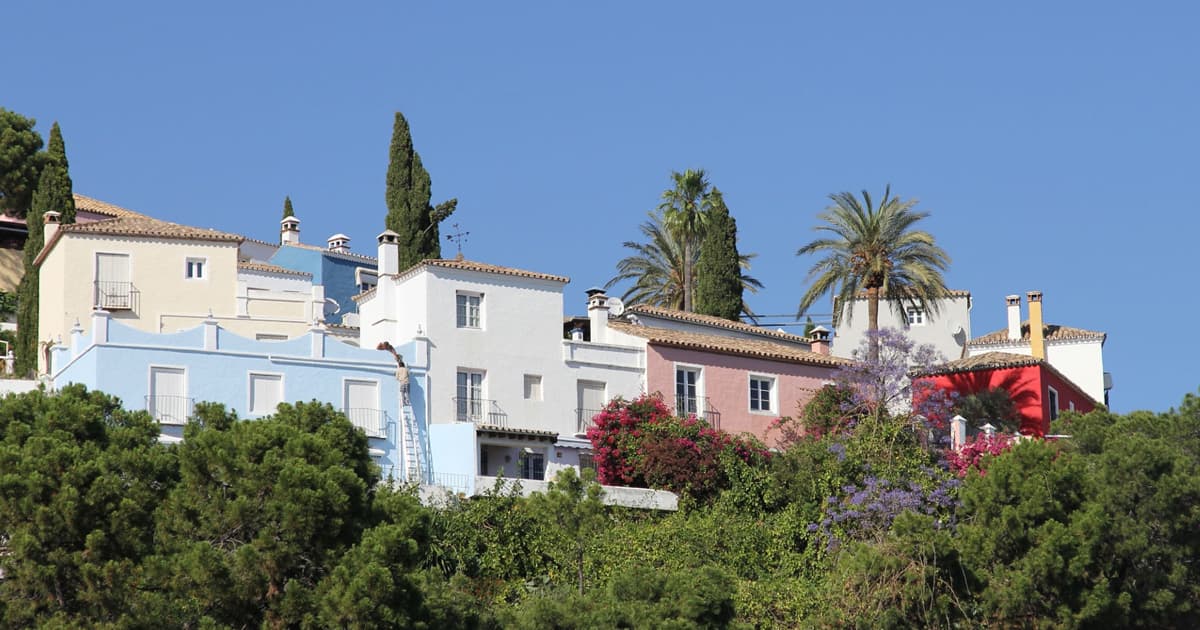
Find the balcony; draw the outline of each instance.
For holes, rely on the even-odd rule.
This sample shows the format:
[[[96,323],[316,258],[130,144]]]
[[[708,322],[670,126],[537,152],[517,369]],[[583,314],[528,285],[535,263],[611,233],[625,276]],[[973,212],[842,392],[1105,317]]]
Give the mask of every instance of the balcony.
[[[507,413],[503,411],[494,400],[471,398],[453,397],[456,414],[456,421],[461,422],[468,422],[478,424],[501,427],[507,427]]]
[[[346,408],[343,412],[355,427],[361,428],[368,437],[386,438],[386,429],[388,422],[388,415],[384,410],[369,408]]]
[[[585,435],[588,429],[594,426],[593,418],[604,410],[601,409],[576,409],[577,423],[577,427],[576,434],[581,435]]]
[[[184,425],[193,414],[194,408],[194,399],[189,397],[169,395],[151,395],[145,397],[146,409],[157,422],[168,425]]]
[[[711,426],[716,429],[720,429],[720,420],[721,414],[710,405],[708,397],[702,398],[688,397],[690,398],[676,398],[673,408],[677,416],[683,418],[693,415],[705,421]]]
[[[137,304],[138,292],[131,282],[94,281],[94,305],[105,310],[133,310]]]

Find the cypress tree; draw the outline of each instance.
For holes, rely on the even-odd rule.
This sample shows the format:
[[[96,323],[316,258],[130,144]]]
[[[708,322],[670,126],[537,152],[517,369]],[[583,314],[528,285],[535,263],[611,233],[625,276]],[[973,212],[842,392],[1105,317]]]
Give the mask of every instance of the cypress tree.
[[[40,152],[43,146],[42,137],[34,130],[35,120],[0,107],[0,211],[24,217],[29,208],[33,193],[37,185],[44,155]]]
[[[729,213],[720,191],[713,188],[707,228],[701,245],[699,258],[697,263],[696,312],[740,322],[743,303],[743,287],[740,271],[740,259],[736,244],[737,236],[736,221]]]
[[[61,223],[73,223],[75,219],[75,208],[72,191],[72,183],[68,173],[65,147],[59,126],[56,122],[52,128],[48,150],[44,158],[45,164],[38,182],[26,220],[28,231],[23,255],[24,273],[18,289],[18,324],[14,371],[19,375],[28,375],[36,370],[38,362],[39,287],[40,275],[33,262],[45,245],[43,223],[45,213],[52,210],[61,213]]]
[[[390,156],[386,179],[386,200],[388,211],[385,221],[386,227],[399,235],[399,261],[401,270],[426,258],[440,258],[441,252],[438,224],[453,212],[457,203],[456,198],[442,203],[435,208],[431,204],[431,177],[423,166],[419,155],[414,149],[408,123],[400,112],[396,112],[390,149]]]
[[[285,200],[283,208],[283,213],[282,218],[284,219],[295,216],[293,210],[293,206],[289,196],[285,196]]]

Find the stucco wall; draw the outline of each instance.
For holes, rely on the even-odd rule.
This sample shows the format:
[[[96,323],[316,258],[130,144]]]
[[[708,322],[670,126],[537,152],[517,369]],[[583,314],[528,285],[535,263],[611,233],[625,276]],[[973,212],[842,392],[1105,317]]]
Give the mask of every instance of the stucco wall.
[[[832,376],[833,368],[665,347],[650,344],[647,353],[647,391],[661,393],[670,406],[675,397],[675,370],[678,365],[697,366],[701,368],[700,397],[708,397],[710,405],[720,413],[720,428],[731,433],[749,432],[773,446],[779,435],[768,431],[769,423],[781,415],[795,416],[797,408],[809,400]],[[749,379],[751,375],[771,377],[775,382],[774,398],[771,412],[751,411],[749,407]]]
[[[1098,340],[1084,341],[1055,341],[1046,343],[1046,360],[1096,401],[1104,401],[1104,375],[1102,343]],[[998,351],[1031,356],[1031,349],[1028,342],[1007,344],[994,344],[983,347],[973,347],[969,349],[969,357],[993,351]]]
[[[961,359],[965,342],[970,339],[970,297],[961,296],[938,300],[939,313],[934,314],[927,309],[924,325],[909,325],[903,312],[892,303],[881,301],[879,308],[879,327],[903,330],[914,342],[931,344],[948,360]],[[848,357],[864,343],[868,326],[868,303],[864,298],[853,301],[844,311],[840,325],[836,328],[831,352],[836,356]]]

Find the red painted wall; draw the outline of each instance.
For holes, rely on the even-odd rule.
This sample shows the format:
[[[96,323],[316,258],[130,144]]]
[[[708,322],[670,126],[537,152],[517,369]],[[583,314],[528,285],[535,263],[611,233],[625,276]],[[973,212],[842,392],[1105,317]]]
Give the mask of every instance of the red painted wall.
[[[1018,412],[1023,418],[1020,429],[1022,434],[1043,436],[1049,431],[1050,415],[1048,391],[1047,387],[1053,387],[1058,393],[1060,411],[1069,410],[1071,402],[1080,413],[1087,413],[1095,407],[1083,393],[1074,385],[1052,373],[1043,366],[1034,365],[1021,367],[986,370],[922,377],[922,381],[931,381],[940,389],[957,392],[961,395],[968,395],[985,389],[1002,388],[1009,392]]]

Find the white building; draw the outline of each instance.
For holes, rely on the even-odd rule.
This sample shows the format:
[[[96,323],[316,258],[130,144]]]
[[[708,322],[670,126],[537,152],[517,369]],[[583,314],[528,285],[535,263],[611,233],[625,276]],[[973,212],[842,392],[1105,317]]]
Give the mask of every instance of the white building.
[[[1110,375],[1103,370],[1103,348],[1106,338],[1106,333],[1045,323],[1042,310],[1042,292],[1031,291],[1027,293],[1029,305],[1029,319],[1022,321],[1019,295],[1006,296],[1007,329],[994,331],[969,341],[967,345],[968,357],[996,351],[1033,356],[1045,360],[1095,400],[1108,404],[1108,392],[1112,385]]]
[[[971,338],[970,312],[972,304],[970,291],[952,290],[936,301],[936,309],[927,304],[923,307],[905,302],[902,307],[894,301],[881,298],[878,316],[880,329],[891,328],[902,330],[916,343],[933,345],[948,361],[964,357],[967,343]],[[868,329],[868,301],[864,294],[846,305],[835,331],[832,350],[834,355],[849,358],[853,352],[861,347]],[[835,298],[834,309],[842,305]]]
[[[399,271],[397,236],[388,230],[379,236],[379,279],[376,287],[357,296],[361,347],[373,347],[384,340],[399,345],[413,340],[417,356],[405,357],[407,363],[426,372],[423,382],[413,384],[414,406],[423,405],[427,412],[435,483],[472,492],[477,478],[498,475],[535,479],[549,478],[557,468],[587,463],[591,444],[580,434],[587,421],[580,409],[598,409],[615,396],[632,398],[644,391],[645,349],[563,338],[563,290],[569,278],[464,260],[427,260]]]

